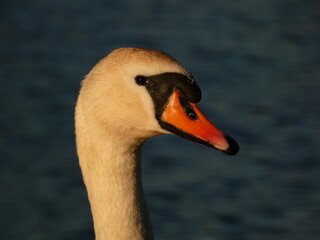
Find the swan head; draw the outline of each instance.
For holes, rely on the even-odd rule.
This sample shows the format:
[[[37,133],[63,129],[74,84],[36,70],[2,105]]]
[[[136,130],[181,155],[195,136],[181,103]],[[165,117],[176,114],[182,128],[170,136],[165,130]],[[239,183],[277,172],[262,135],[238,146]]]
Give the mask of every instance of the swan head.
[[[103,59],[91,70],[82,83],[76,111],[76,123],[78,114],[79,119],[97,130],[101,134],[116,136],[121,136],[126,139],[144,139],[163,133],[172,133],[188,139],[222,151],[230,155],[235,155],[239,148],[237,142],[231,137],[219,130],[210,122],[196,105],[201,99],[201,91],[191,74],[185,69],[172,57],[161,51],[136,48],[121,48],[115,50]]]

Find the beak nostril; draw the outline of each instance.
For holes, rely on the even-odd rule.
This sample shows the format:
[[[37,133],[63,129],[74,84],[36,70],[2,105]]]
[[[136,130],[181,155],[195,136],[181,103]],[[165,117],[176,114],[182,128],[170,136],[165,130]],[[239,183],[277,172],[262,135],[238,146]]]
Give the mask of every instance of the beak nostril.
[[[187,117],[188,115],[189,119],[193,120],[197,120],[198,118],[197,114],[194,112],[189,112],[188,114],[187,112]]]
[[[198,119],[198,115],[197,114],[194,110],[193,108],[187,100],[181,95],[179,98],[181,106],[184,110],[185,114],[187,115],[190,120],[196,120]]]

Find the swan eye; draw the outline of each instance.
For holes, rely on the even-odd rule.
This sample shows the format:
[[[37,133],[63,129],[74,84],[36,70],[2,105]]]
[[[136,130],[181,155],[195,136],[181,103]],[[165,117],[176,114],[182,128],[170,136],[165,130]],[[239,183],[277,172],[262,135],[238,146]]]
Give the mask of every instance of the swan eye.
[[[147,82],[148,82],[146,77],[139,75],[135,77],[135,80],[138,85],[142,86],[147,84]]]

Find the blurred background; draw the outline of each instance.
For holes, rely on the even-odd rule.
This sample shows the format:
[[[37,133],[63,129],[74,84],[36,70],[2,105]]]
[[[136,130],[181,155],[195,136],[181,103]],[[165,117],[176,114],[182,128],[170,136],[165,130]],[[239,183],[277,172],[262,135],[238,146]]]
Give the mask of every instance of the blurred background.
[[[233,157],[174,136],[159,136],[148,141],[143,148],[143,181],[156,239],[213,240],[320,240],[320,140],[320,80],[320,2],[316,0],[279,0],[257,1],[241,0],[233,1],[215,0],[184,1],[180,0],[147,1],[120,0],[116,1],[88,0],[38,0],[20,1],[0,1],[0,162],[0,239],[52,240],[94,239],[90,210],[77,159],[74,140],[73,113],[80,82],[98,60],[115,48],[129,46],[160,49],[175,57],[194,75],[203,92],[201,107],[215,124],[237,139],[241,147],[239,154]]]

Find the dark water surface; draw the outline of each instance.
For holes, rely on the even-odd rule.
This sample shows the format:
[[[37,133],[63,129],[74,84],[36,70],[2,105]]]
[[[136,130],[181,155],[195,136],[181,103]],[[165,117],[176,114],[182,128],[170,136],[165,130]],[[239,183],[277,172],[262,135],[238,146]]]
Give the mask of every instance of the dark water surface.
[[[160,49],[174,56],[193,73],[203,92],[203,99],[200,105],[214,123],[235,137],[241,145],[241,152],[235,158],[173,136],[160,136],[148,141],[143,151],[143,179],[156,239],[243,240],[320,240],[320,141],[320,80],[320,1],[294,0],[240,1],[168,1],[136,1],[30,0],[26,1],[1,1],[0,14],[0,151],[1,155],[0,178],[0,239],[54,240],[59,239],[93,239],[91,215],[75,152],[73,128],[73,112],[80,81],[96,62],[115,47],[134,46]]]

